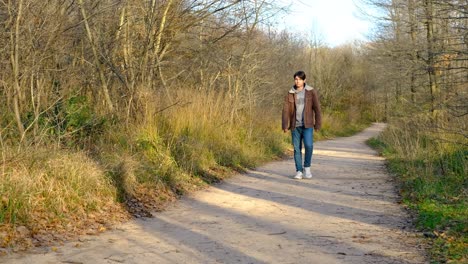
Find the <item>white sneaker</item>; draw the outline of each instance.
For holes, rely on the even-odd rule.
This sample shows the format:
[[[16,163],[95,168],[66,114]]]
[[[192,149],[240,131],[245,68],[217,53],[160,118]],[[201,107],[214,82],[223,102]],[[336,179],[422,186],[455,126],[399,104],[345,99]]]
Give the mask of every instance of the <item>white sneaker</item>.
[[[296,175],[292,178],[297,179],[302,179],[303,175],[304,174],[300,171],[297,171]]]
[[[312,177],[311,170],[310,172],[310,167],[306,167],[304,168],[305,172],[305,176],[303,176],[307,179],[311,179]]]

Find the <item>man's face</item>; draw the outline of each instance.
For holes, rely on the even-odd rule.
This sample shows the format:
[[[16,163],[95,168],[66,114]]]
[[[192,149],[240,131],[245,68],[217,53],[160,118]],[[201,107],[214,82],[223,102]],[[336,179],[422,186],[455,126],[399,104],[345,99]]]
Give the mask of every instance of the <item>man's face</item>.
[[[294,79],[294,80],[296,87],[298,87],[299,88],[304,86],[305,80],[303,80],[300,78],[296,76]]]

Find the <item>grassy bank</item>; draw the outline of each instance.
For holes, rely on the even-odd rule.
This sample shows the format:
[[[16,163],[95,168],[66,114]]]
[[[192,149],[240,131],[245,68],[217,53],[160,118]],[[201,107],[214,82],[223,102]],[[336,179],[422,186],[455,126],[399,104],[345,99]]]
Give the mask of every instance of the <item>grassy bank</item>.
[[[379,138],[370,140],[371,145],[378,148],[388,160],[390,170],[396,174],[401,186],[401,193],[404,203],[417,213],[417,227],[423,231],[431,246],[430,255],[433,263],[466,263],[468,256],[468,230],[467,167],[468,151],[465,145],[454,142],[463,142],[463,138],[430,129],[424,129],[425,125],[421,122],[413,120],[390,125]]]
[[[208,101],[200,95],[192,94],[190,98],[190,103],[156,114],[157,109],[148,108],[144,119],[131,124],[120,121],[106,121],[89,113],[85,101],[73,105],[67,124],[74,127],[63,129],[82,132],[64,135],[60,144],[50,143],[20,148],[9,147],[7,142],[2,141],[2,164],[0,182],[1,203],[0,212],[0,247],[26,248],[35,245],[53,244],[78,235],[102,232],[117,222],[121,222],[133,217],[150,216],[150,211],[161,210],[179,196],[222,180],[237,171],[255,167],[267,161],[282,157],[286,149],[290,147],[290,134],[281,132],[280,116],[275,112],[261,111],[238,113],[234,120],[229,120],[229,115],[217,104],[216,96]],[[315,135],[317,140],[337,136],[349,135],[367,126],[354,117],[342,115],[334,116],[325,114],[322,132]],[[79,126],[87,128],[80,131]]]

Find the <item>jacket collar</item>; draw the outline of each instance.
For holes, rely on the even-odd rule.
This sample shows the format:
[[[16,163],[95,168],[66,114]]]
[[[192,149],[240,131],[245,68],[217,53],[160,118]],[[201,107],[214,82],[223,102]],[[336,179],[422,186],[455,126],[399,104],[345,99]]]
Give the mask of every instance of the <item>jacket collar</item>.
[[[305,86],[305,90],[310,91],[314,89],[314,88],[306,84]],[[296,92],[295,86],[294,86],[290,89],[289,93],[295,94]]]

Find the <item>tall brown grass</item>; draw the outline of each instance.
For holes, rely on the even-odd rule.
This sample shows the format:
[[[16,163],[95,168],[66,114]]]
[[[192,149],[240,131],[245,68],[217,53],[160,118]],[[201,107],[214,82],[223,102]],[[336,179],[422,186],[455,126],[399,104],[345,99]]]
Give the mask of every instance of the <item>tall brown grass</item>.
[[[85,143],[65,148],[53,143],[23,148],[18,152],[7,146],[2,147],[3,159],[0,189],[2,206],[0,210],[0,222],[8,235],[0,236],[1,245],[15,244],[20,238],[16,228],[22,226],[28,229],[32,236],[41,229],[79,234],[90,222],[106,223],[126,219],[126,210],[135,211],[127,205],[142,207],[146,210],[159,209],[179,195],[196,190],[223,179],[236,171],[257,166],[262,163],[281,156],[290,144],[290,135],[281,131],[280,111],[258,106],[248,108],[238,107],[239,111],[233,112],[226,94],[213,92],[209,94],[196,91],[176,91],[173,96],[178,103],[164,110],[157,107],[163,104],[150,94],[142,99],[142,118],[128,122],[115,122],[106,126],[100,134],[88,135]],[[356,116],[324,114],[324,126],[327,138],[345,130],[354,131],[363,124]]]

